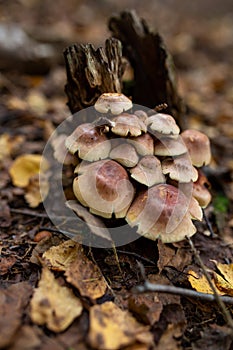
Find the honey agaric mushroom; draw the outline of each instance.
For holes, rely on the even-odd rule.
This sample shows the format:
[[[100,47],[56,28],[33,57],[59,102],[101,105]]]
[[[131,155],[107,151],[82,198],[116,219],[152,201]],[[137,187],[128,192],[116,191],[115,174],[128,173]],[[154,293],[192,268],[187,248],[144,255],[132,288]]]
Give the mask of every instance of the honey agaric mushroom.
[[[127,141],[133,145],[137,151],[137,153],[143,156],[149,155],[153,155],[154,153],[154,141],[151,135],[147,133],[146,133],[136,137],[132,137],[127,139]]]
[[[198,174],[197,169],[194,168],[188,155],[185,154],[180,156],[173,159],[169,159],[169,158],[162,161],[162,170],[164,175],[169,174],[169,177],[173,180],[177,181],[181,183],[188,183],[191,181],[196,181],[198,177]]]
[[[55,135],[52,140],[51,142],[52,148],[53,146],[54,151],[53,155],[56,160],[60,163],[66,165],[71,165],[69,164],[77,165],[78,163],[79,162],[77,157],[76,157],[72,154],[68,152],[66,146],[65,148],[65,143],[67,136],[68,135],[62,134],[58,135]]]
[[[133,114],[123,113],[118,116],[115,117],[111,120],[116,124],[111,129],[112,132],[117,135],[122,136],[124,137],[128,135],[131,136],[140,136],[142,133],[147,131],[147,128],[144,122],[142,121],[135,115]]]
[[[100,159],[104,159],[108,157],[111,147],[111,143],[105,134],[100,132],[99,128],[94,126],[90,123],[84,123],[86,124],[79,125],[73,132],[66,140],[65,144],[70,153],[73,154],[78,153],[79,158],[89,161],[96,161]]]
[[[193,165],[197,167],[200,167],[204,165],[208,165],[209,164],[211,160],[211,156],[210,143],[209,139],[206,135],[201,132],[196,130],[192,130],[188,129],[181,133],[181,136],[188,150]]]
[[[157,114],[150,116],[147,120],[147,126],[149,126],[152,132],[156,132],[156,133],[168,136],[178,136],[180,130],[173,117],[167,114],[157,113]]]
[[[183,240],[187,236],[192,236],[196,231],[196,229],[192,222],[192,219],[198,220],[202,220],[202,212],[196,200],[191,198],[190,204],[184,194],[177,188],[171,185],[165,184],[159,184],[161,185],[156,185],[140,193],[136,198],[130,208],[126,216],[126,220],[131,227],[137,226],[137,232],[142,235],[152,240],[155,240],[159,238],[165,243],[175,242]]]
[[[131,177],[135,179],[136,181],[149,187],[154,185],[156,184],[163,183],[165,182],[165,178],[162,172],[161,164],[159,159],[157,157],[153,156],[144,156],[134,168],[130,169]]]
[[[187,152],[187,149],[182,139],[183,138],[178,137],[177,139],[167,138],[160,138],[160,140],[156,140],[155,142],[154,149],[154,154],[157,156],[171,156],[169,157],[178,156],[184,154]]]
[[[126,167],[134,167],[138,162],[139,158],[135,149],[132,145],[125,143],[121,143],[121,144],[111,150],[109,157],[114,160],[115,160],[121,164]]]
[[[130,181],[126,170],[118,163],[112,160],[103,160],[91,163],[88,166],[85,162],[84,171],[80,164],[79,169],[80,175],[74,179],[73,188],[74,193],[79,202],[86,207],[88,207],[91,213],[107,218],[111,218],[114,212],[116,218],[120,218],[125,217],[127,211],[134,197],[134,188]]]
[[[109,112],[115,115],[119,114],[132,108],[132,102],[129,98],[124,95],[120,93],[103,93],[98,99],[95,104],[94,106],[95,110],[101,113],[107,113]]]
[[[136,110],[134,113],[138,118],[144,122],[146,122],[148,118],[148,116],[146,112],[142,110]]]

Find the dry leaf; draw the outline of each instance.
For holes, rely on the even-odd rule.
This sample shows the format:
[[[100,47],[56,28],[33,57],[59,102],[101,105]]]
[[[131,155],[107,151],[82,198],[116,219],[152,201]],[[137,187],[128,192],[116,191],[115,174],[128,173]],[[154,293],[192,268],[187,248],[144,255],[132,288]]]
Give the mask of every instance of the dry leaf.
[[[73,294],[72,290],[65,286],[61,286],[55,278],[53,274],[46,268],[44,268],[40,279],[38,288],[35,291],[31,301],[31,317],[33,322],[40,325],[46,325],[48,329],[49,329],[55,332],[60,332],[65,330],[73,321],[77,317],[82,313],[82,305],[79,299]]]
[[[233,296],[233,264],[224,264],[214,261],[218,269],[223,276],[222,278],[218,273],[214,273],[214,280],[216,285],[219,290],[225,294],[230,295],[228,296]]]
[[[159,320],[163,307],[161,302],[156,295],[152,294],[144,294],[142,295],[132,295],[129,299],[128,304],[129,302],[129,310],[139,319],[144,323],[151,325],[152,325]]]
[[[96,305],[90,308],[90,327],[88,337],[90,345],[96,349],[103,350],[101,349],[110,350],[116,350],[128,345],[138,342],[153,345],[153,336],[149,331],[149,327],[143,325],[139,323],[132,317],[128,311],[124,311],[119,308],[112,302],[107,302],[100,305]]]
[[[40,180],[39,178],[39,174],[37,174],[29,179],[29,183],[27,187],[26,186],[26,191],[25,198],[30,207],[34,208],[38,206],[46,197],[48,195],[49,189],[49,184],[47,176],[45,174],[44,176],[40,175]]]
[[[47,171],[49,167],[47,160],[40,155],[36,154],[25,154],[16,158],[11,167],[9,171],[14,185],[20,187],[27,187],[29,184],[30,180],[33,176],[38,175],[40,171],[43,172]]]
[[[79,244],[71,240],[68,240],[57,246],[52,246],[51,248],[44,252],[43,257],[43,258],[45,262],[48,267],[54,270],[61,271],[66,271],[66,270],[71,263],[75,261],[78,255],[78,251],[83,248]]]
[[[107,284],[98,266],[93,263],[92,261],[87,258],[80,244],[78,248],[76,258],[67,268],[65,274],[67,281],[77,288],[82,296],[90,297],[88,298],[92,299],[96,299],[102,297],[105,293],[107,286]]]
[[[213,291],[204,275],[200,276],[194,271],[190,270],[188,272],[189,276],[188,279],[191,284],[191,285],[196,291],[208,294],[213,294]],[[225,294],[219,291],[221,290],[218,290],[218,291],[220,295],[224,295]],[[212,282],[215,284],[214,280],[212,278]]]
[[[0,135],[0,161],[2,161],[7,157],[11,156],[14,151],[21,146],[24,140],[24,138],[22,135],[14,136],[10,136],[10,135],[5,133],[5,134]]]

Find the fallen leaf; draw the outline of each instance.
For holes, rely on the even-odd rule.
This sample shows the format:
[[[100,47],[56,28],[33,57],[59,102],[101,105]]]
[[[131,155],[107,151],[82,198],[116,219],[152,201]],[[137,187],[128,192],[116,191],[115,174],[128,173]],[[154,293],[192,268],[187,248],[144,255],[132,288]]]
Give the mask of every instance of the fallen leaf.
[[[228,296],[233,296],[233,264],[225,264],[219,263],[215,261],[216,266],[217,268],[223,276],[223,277],[216,273],[214,273],[214,280],[216,285],[219,290],[225,294],[230,295]]]
[[[192,287],[197,291],[203,293],[209,294],[213,294],[213,291],[204,275],[198,275],[195,271],[191,270],[189,270],[188,273],[189,274],[188,279]],[[220,295],[224,295],[226,293],[222,293],[219,289],[218,292]],[[215,286],[215,282],[213,278],[212,281],[214,284]]]
[[[154,344],[153,343],[153,337],[149,330],[149,326],[144,326],[136,321],[136,319],[127,311],[122,310],[118,307],[112,302],[107,302],[100,305],[96,305],[90,308],[90,327],[88,337],[89,342],[92,347],[99,350],[105,349],[106,350],[116,350],[131,344],[138,342],[150,345]]]
[[[71,263],[75,261],[78,255],[78,251],[83,248],[79,244],[71,240],[68,240],[57,246],[52,246],[51,248],[44,252],[43,257],[44,261],[48,267],[54,270],[61,271],[66,271],[66,270]]]
[[[25,196],[25,198],[30,207],[34,208],[38,206],[46,197],[49,191],[49,184],[47,176],[45,175],[40,174],[40,178],[39,179],[39,174],[36,174],[29,179],[29,182],[25,190],[26,191]]]
[[[140,320],[144,323],[151,325],[152,325],[159,320],[163,308],[162,304],[156,295],[152,294],[145,294],[141,295],[132,295],[129,299],[129,311],[130,311]]]
[[[77,288],[82,296],[88,297],[91,299],[97,299],[101,297],[105,294],[107,288],[107,284],[98,266],[88,259],[83,250],[82,246],[76,243],[76,255],[75,260],[72,261],[66,268],[65,274],[67,281]],[[71,241],[67,241],[73,244],[75,243]]]
[[[41,330],[37,327],[32,327],[27,325],[23,325],[17,332],[14,340],[14,344],[7,349],[12,350],[22,350],[20,349],[27,350],[31,350],[40,348],[42,342],[41,338],[43,334]]]
[[[0,328],[1,332],[0,343],[0,348],[4,349],[13,343],[15,334],[21,325],[23,315],[25,308],[29,302],[30,297],[32,292],[32,287],[26,282],[19,282],[21,283],[14,284],[4,290],[0,290]]]
[[[0,275],[2,275],[6,274],[9,270],[15,263],[17,259],[16,260],[16,256],[12,255],[13,256],[0,257]]]
[[[182,348],[180,342],[181,341],[176,339],[179,338],[180,338],[182,334],[182,327],[178,324],[169,324],[167,328],[162,335],[156,348],[156,350],[181,350]]]
[[[40,241],[33,250],[32,253],[30,260],[30,262],[34,264],[41,265],[43,253],[53,246],[59,245],[62,242],[61,237],[52,235],[52,236],[46,238]]]
[[[73,294],[72,290],[65,286],[61,286],[52,273],[47,268],[43,268],[41,277],[38,288],[35,291],[31,301],[31,312],[30,312],[32,321],[40,325],[46,325],[48,329],[49,329],[55,332],[60,332],[65,330],[73,321],[77,317],[81,315],[82,311],[82,305],[79,299]]]
[[[49,165],[46,159],[40,155],[36,154],[25,154],[17,157],[11,166],[9,171],[14,185],[20,187],[25,187],[29,185],[30,179],[32,177],[39,174],[40,170],[41,172],[45,172],[49,169]]]

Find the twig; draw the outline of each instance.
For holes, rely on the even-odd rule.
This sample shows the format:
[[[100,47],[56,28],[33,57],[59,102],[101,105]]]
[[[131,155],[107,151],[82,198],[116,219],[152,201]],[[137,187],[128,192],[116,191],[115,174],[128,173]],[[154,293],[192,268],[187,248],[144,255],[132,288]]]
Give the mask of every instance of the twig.
[[[212,226],[204,210],[205,209],[202,209],[203,213],[203,216],[206,223],[208,229],[210,233],[210,237],[214,237],[215,235],[214,231],[213,230]]]
[[[47,214],[45,213],[38,213],[35,211],[28,210],[26,209],[24,210],[20,209],[16,209],[10,208],[10,210],[13,214],[14,213],[25,215],[36,217],[45,218],[49,218]]]
[[[225,305],[223,300],[218,293],[216,288],[211,279],[202,260],[201,260],[200,256],[193,243],[190,237],[186,237],[189,243],[193,253],[198,262],[200,266],[203,271],[203,273],[207,280],[213,292],[213,295],[223,314],[226,322],[233,332],[233,321],[231,316]]]
[[[216,302],[216,299],[214,294],[208,294],[184,288],[177,287],[168,285],[163,285],[151,283],[150,282],[146,280],[144,283],[144,285],[140,285],[133,288],[132,291],[136,293],[156,292],[161,293],[175,294],[177,295],[184,296],[210,302]],[[228,304],[233,304],[233,297],[225,296],[219,296],[219,297],[223,303],[224,302]]]
[[[156,263],[151,260],[140,255],[134,252],[126,251],[117,249],[117,253],[123,254],[135,257],[135,258],[145,262],[149,264],[156,265]]]

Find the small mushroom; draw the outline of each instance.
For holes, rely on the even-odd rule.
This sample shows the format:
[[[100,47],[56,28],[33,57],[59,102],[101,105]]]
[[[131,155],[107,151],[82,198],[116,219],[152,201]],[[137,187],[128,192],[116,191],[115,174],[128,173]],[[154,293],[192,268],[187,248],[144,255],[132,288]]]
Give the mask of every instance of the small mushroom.
[[[146,122],[148,118],[148,116],[146,112],[142,110],[136,110],[134,113],[138,118],[144,122]]]
[[[149,155],[153,155],[154,153],[154,141],[151,135],[147,133],[146,133],[136,137],[132,137],[127,139],[127,141],[133,145],[137,151],[137,153],[143,156]]]
[[[201,207],[205,208],[207,207],[211,200],[211,195],[208,189],[210,186],[210,184],[207,179],[205,175],[199,169],[198,172],[198,177],[197,181],[193,183],[193,196],[198,202]]]
[[[154,154],[157,156],[171,156],[169,157],[177,156],[181,155],[187,152],[187,149],[181,137],[180,136],[176,139],[168,138],[160,138],[160,140],[156,140],[155,142],[154,149]]]
[[[147,119],[147,124],[150,128],[152,132],[156,132],[156,133],[168,136],[171,135],[175,135],[175,136],[179,134],[180,130],[176,123],[174,118],[170,115],[161,113],[158,113],[151,116]]]
[[[121,144],[111,150],[109,157],[114,160],[126,167],[133,167],[138,163],[138,159],[139,159],[135,149],[133,146],[127,143],[121,143]]]
[[[135,179],[136,181],[149,187],[154,185],[156,184],[163,183],[165,182],[165,178],[162,172],[161,164],[159,159],[157,157],[153,156],[144,156],[139,162],[136,167],[130,169],[131,177]]]
[[[66,165],[71,165],[69,164],[77,165],[78,161],[78,158],[74,155],[69,153],[66,147],[65,146],[65,142],[67,138],[67,135],[63,134],[59,134],[61,135],[55,135],[52,139],[51,144],[54,150],[54,152],[53,154],[55,159],[60,163]]]
[[[147,130],[145,123],[139,119],[136,115],[126,113],[122,113],[122,114],[118,116],[113,118],[112,120],[115,124],[116,125],[111,128],[111,130],[113,133],[124,137],[128,135],[131,136],[138,136],[142,134],[142,132],[146,132]]]
[[[84,170],[83,172],[80,165],[79,168],[80,175],[74,179],[73,188],[74,193],[79,202],[86,207],[88,207],[91,213],[107,218],[111,218],[114,212],[116,218],[120,218],[125,217],[127,211],[134,197],[134,188],[130,181],[126,170],[118,163],[112,160],[101,160],[87,165],[85,162]]]
[[[180,156],[173,159],[165,159],[162,163],[162,170],[164,175],[169,174],[169,177],[173,180],[175,180],[181,183],[187,183],[191,181],[196,181],[198,177],[198,174],[197,169],[194,168],[188,155],[185,154]]]
[[[196,130],[192,130],[188,129],[181,133],[181,136],[188,150],[193,165],[199,167],[209,164],[211,160],[211,156],[210,143],[209,139],[206,135],[201,132]]]
[[[164,242],[167,243],[177,242],[182,240],[187,236],[192,236],[196,231],[196,229],[192,222],[192,219],[195,215],[195,219],[201,220],[202,216],[202,211],[195,199],[191,198],[190,204],[184,193],[177,188],[171,185],[165,184],[161,184],[152,187],[147,190],[142,192],[136,197],[127,214],[126,219],[131,228],[137,226],[137,232],[142,235],[152,240],[159,238]]]
[[[70,153],[73,154],[78,153],[79,158],[89,161],[96,161],[100,159],[104,159],[108,157],[111,147],[111,143],[105,134],[101,132],[98,128],[89,123],[84,123],[86,124],[79,125],[74,131],[66,140],[65,144]]]
[[[98,99],[95,104],[94,106],[95,110],[101,113],[107,113],[109,112],[115,115],[119,114],[132,108],[132,102],[129,98],[124,95],[120,93],[103,93]]]

